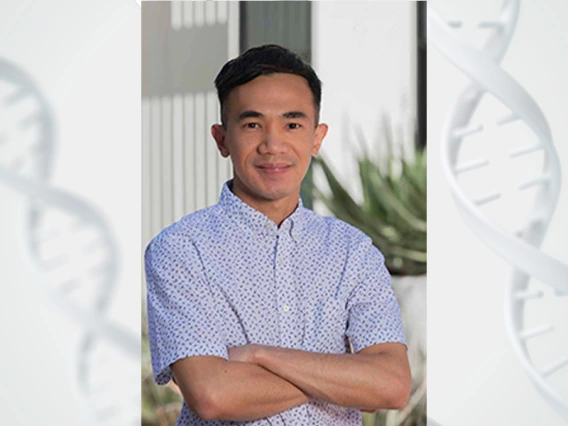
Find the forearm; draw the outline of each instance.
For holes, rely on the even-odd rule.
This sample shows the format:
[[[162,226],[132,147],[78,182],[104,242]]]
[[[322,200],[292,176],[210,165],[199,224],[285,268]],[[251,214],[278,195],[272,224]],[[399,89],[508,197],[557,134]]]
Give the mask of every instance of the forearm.
[[[380,355],[368,356],[361,354],[329,354],[308,352],[297,350],[273,347],[263,347],[256,351],[255,358],[256,363],[292,383],[311,397],[324,400],[338,405],[372,411],[379,409],[387,409],[398,408],[405,403],[404,396],[405,392],[401,390],[401,386],[407,386],[404,382],[404,373],[396,359],[391,359],[389,354]]]
[[[224,387],[219,404],[220,411],[218,419],[227,420],[252,420],[273,415],[308,402],[310,398],[301,390],[285,379],[280,377],[260,366],[236,361],[229,361],[226,369],[221,372],[222,376],[218,380]]]
[[[198,384],[192,383],[196,387],[202,385],[203,392],[206,396],[199,402],[185,399],[189,406],[201,417],[207,420],[222,420],[249,421],[271,416],[307,402],[311,399],[304,392],[286,380],[258,365],[235,361],[223,361],[222,367],[212,371],[207,378],[207,383]],[[192,380],[188,376],[187,380]]]

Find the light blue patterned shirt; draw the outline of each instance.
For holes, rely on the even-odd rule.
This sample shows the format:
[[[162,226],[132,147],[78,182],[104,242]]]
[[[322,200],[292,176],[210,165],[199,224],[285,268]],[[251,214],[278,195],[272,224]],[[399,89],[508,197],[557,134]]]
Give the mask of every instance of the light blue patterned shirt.
[[[154,379],[159,384],[166,384],[172,377],[170,366],[175,361],[189,356],[212,355],[228,359],[228,348],[252,343],[328,353],[350,353],[350,341],[355,352],[372,345],[387,342],[405,342],[399,306],[390,285],[390,276],[384,264],[384,257],[372,244],[370,238],[357,229],[335,218],[321,216],[302,206],[301,199],[296,210],[279,227],[266,216],[246,204],[231,192],[227,182],[223,187],[219,203],[186,216],[161,232],[149,245],[145,255],[146,267],[149,333]],[[360,410],[341,407],[318,399],[276,415],[251,422],[203,421],[184,404],[176,425],[317,425],[326,426],[361,425]]]

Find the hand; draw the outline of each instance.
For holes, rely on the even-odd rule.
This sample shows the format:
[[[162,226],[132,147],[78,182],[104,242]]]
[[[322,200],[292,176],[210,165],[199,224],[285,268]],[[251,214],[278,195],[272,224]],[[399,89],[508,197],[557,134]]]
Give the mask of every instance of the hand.
[[[228,349],[229,359],[231,361],[247,362],[248,363],[256,364],[256,353],[264,346],[257,344],[250,344],[241,346]]]

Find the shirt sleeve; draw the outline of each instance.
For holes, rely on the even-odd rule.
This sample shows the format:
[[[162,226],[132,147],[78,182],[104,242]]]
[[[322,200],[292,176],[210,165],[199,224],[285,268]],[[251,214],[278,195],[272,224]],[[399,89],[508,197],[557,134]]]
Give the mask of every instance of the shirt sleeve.
[[[147,248],[145,255],[145,262],[147,289],[148,330],[154,380],[161,385],[168,383],[172,377],[170,365],[176,361],[185,357],[205,355],[217,356],[228,359],[228,355],[219,312],[215,308],[214,300],[203,273],[197,249],[188,238],[180,235],[167,234],[156,237]]]
[[[391,285],[391,276],[385,265],[384,257],[372,243],[370,239],[365,241],[362,257],[362,270],[359,282],[351,294],[347,304],[349,315],[346,333],[356,353],[365,348],[380,343],[395,342],[406,343],[400,308]]]

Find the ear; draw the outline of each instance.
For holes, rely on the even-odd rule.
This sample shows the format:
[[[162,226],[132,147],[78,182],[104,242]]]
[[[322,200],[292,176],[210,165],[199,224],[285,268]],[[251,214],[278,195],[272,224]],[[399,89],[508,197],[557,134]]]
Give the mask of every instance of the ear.
[[[230,154],[229,150],[225,143],[225,130],[221,124],[214,124],[211,128],[211,135],[215,140],[219,151],[223,158],[227,158]]]
[[[327,134],[328,128],[327,124],[321,123],[316,127],[314,139],[314,143],[312,149],[312,156],[316,157],[318,153],[322,144],[323,140]]]

